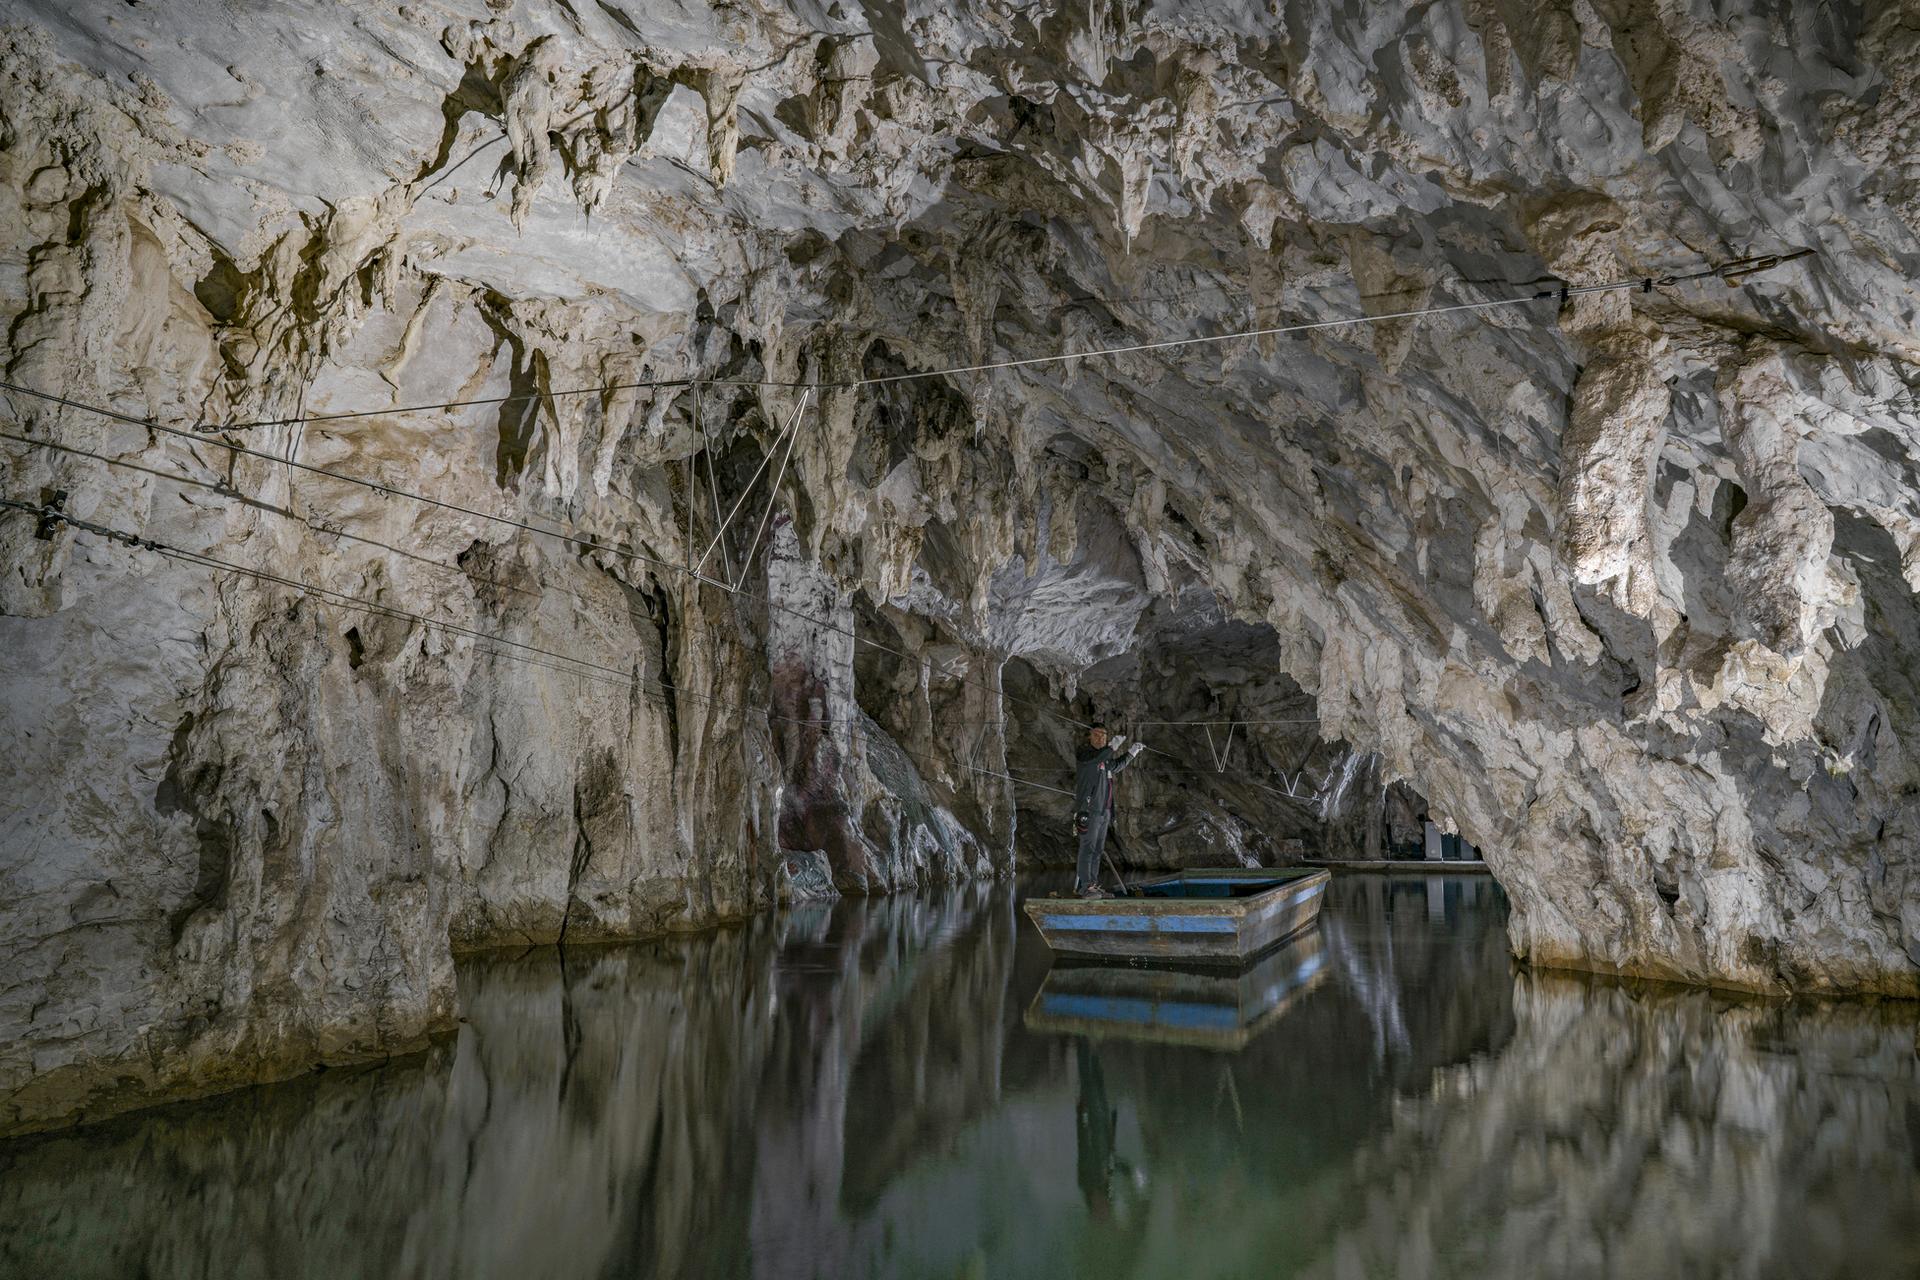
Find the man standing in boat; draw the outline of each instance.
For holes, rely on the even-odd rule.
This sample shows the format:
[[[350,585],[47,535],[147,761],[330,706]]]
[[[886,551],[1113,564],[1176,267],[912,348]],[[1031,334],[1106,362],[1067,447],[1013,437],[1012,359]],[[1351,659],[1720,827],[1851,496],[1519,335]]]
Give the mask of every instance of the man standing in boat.
[[[1074,891],[1082,897],[1094,898],[1107,896],[1099,884],[1099,865],[1114,811],[1114,776],[1126,768],[1145,745],[1137,742],[1125,749],[1125,735],[1115,735],[1110,742],[1106,726],[1096,723],[1089,730],[1087,744],[1078,751],[1076,759],[1075,828],[1079,840]]]

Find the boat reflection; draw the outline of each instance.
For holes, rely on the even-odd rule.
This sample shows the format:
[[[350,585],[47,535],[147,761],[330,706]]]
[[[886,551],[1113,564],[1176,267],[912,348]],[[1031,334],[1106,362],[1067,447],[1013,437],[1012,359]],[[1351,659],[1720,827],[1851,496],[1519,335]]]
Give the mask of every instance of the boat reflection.
[[[1278,944],[1240,970],[1203,969],[1196,967],[1059,962],[1050,970],[1024,1018],[1028,1030],[1134,1040],[1235,1052],[1279,1021],[1299,1000],[1325,980],[1328,970],[1326,945],[1317,927]]]

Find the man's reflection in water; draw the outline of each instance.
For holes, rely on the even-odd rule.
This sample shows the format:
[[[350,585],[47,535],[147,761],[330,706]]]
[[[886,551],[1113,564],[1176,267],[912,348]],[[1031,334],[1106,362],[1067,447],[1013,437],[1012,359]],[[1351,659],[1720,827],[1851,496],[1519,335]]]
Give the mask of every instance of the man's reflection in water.
[[[1144,1173],[1116,1155],[1118,1115],[1109,1099],[1099,1058],[1088,1038],[1078,1037],[1075,1043],[1078,1083],[1076,1114],[1077,1160],[1078,1181],[1093,1219],[1097,1222],[1115,1221],[1125,1226],[1135,1198],[1145,1179]]]

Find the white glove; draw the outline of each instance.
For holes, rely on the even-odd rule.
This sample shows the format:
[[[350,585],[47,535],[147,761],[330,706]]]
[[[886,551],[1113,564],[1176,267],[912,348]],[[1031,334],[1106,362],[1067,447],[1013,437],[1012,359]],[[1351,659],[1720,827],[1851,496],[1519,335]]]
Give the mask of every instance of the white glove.
[[[1111,735],[1109,744],[1111,748],[1117,752],[1123,747],[1127,740],[1126,735],[1122,734]]]
[[[1146,744],[1139,742],[1135,742],[1128,750],[1127,754],[1131,757],[1136,756],[1144,749]]]

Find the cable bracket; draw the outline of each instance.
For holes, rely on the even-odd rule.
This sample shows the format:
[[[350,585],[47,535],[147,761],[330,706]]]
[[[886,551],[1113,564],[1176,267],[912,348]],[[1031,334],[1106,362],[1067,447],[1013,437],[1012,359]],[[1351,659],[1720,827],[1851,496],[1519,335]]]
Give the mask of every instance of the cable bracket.
[[[42,506],[38,513],[39,517],[34,536],[40,541],[52,541],[60,525],[66,522],[63,514],[69,491],[64,489],[42,490]]]

